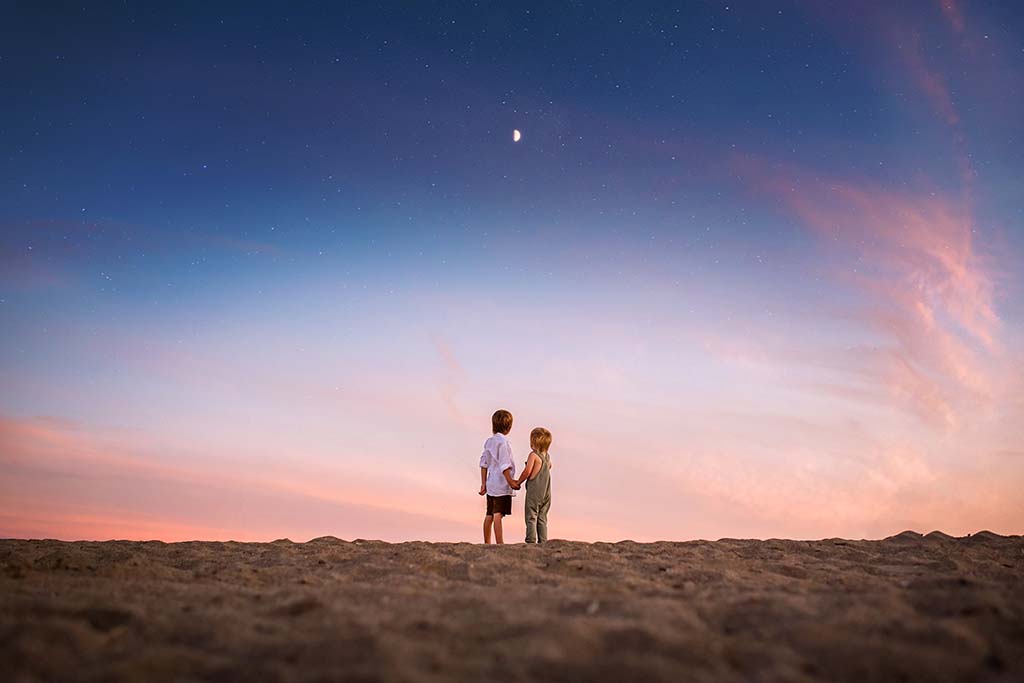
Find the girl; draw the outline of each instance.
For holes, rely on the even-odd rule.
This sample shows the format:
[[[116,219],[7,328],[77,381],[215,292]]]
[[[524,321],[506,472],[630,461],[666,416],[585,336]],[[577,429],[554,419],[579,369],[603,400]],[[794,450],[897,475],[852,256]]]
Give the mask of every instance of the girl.
[[[527,488],[525,508],[526,543],[542,543],[547,541],[547,516],[551,500],[551,487],[550,472],[552,465],[548,451],[552,440],[551,432],[542,426],[531,430],[530,439],[531,450],[524,470],[517,481],[517,489],[525,480]]]

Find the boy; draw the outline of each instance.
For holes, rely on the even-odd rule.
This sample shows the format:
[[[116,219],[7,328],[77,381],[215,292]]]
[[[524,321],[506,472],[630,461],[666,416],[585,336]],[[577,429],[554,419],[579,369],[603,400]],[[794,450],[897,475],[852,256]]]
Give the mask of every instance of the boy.
[[[480,459],[481,479],[480,495],[486,495],[486,511],[483,524],[484,543],[488,545],[491,541],[491,531],[493,526],[495,542],[503,545],[502,518],[511,514],[512,508],[513,484],[518,485],[514,478],[515,470],[511,446],[507,438],[512,426],[513,420],[511,413],[505,410],[498,410],[492,416],[492,436],[485,441],[483,452]]]
[[[530,439],[531,450],[523,472],[513,485],[513,489],[518,489],[525,480],[527,488],[525,507],[526,543],[543,543],[547,541],[547,517],[551,502],[551,484],[550,471],[553,466],[548,451],[552,441],[551,432],[542,426],[531,430]]]

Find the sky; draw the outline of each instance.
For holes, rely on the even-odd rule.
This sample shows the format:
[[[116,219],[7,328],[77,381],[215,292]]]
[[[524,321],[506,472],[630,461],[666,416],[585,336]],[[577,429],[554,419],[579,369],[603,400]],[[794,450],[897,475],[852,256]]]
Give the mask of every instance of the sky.
[[[512,447],[521,469],[534,425],[553,432],[550,536],[591,541],[744,538],[878,538],[902,531],[1024,533],[1024,191],[1024,11],[1017,2],[727,2],[676,3],[262,3],[12,3],[0,33],[0,538],[305,540],[322,535],[390,540],[480,541],[483,511],[477,462],[496,408],[513,412]],[[523,537],[521,492],[504,527],[510,541]]]

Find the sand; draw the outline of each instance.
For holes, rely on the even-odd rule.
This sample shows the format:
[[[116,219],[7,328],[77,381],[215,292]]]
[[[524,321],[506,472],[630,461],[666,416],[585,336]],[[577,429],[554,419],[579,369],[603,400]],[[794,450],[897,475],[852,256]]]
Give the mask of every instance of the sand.
[[[964,538],[906,533],[881,541],[720,540],[716,542],[592,544],[554,540],[545,546],[353,542],[328,537],[301,543],[0,541],[0,668],[6,681],[105,681],[215,680],[220,681],[890,681],[1024,681],[1024,538],[981,533]]]

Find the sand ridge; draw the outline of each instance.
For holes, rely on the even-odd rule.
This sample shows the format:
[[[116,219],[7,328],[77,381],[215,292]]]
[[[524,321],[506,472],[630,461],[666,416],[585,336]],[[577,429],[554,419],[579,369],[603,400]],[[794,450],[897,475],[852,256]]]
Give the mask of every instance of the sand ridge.
[[[489,676],[505,681],[587,680],[742,681],[1024,680],[1024,538],[983,532],[964,538],[906,532],[882,541],[733,540],[647,543],[551,542],[541,547],[413,542],[397,544],[323,537],[305,543],[135,542],[0,541],[0,666],[15,681],[251,680],[274,681],[477,681]]]

